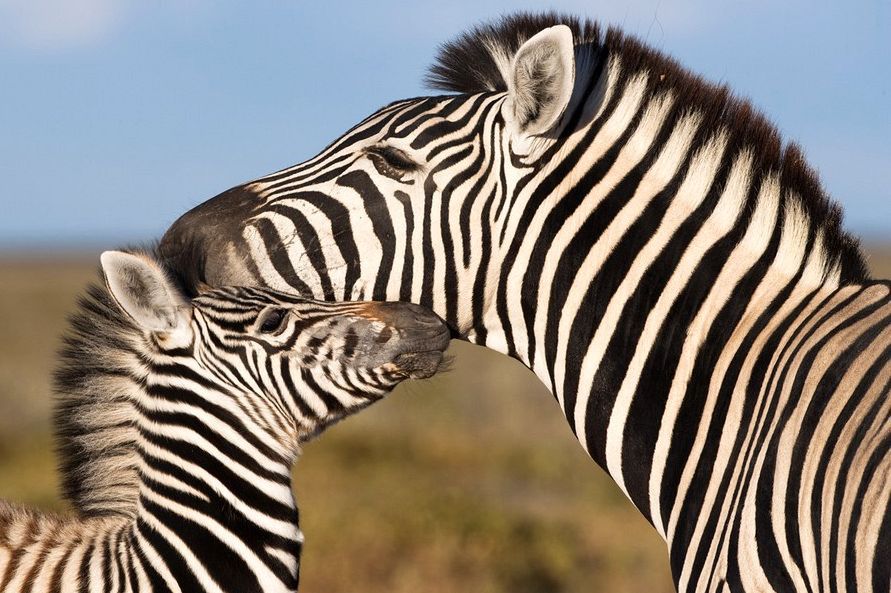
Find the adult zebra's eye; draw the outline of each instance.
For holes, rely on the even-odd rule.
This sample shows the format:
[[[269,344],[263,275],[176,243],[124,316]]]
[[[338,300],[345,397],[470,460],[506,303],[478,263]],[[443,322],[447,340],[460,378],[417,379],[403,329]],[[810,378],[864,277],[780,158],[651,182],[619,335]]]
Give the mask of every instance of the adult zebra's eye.
[[[277,332],[281,328],[287,317],[288,312],[284,309],[271,309],[263,313],[259,325],[259,332],[268,334]]]
[[[368,154],[380,159],[388,166],[397,171],[406,172],[414,171],[418,169],[418,164],[414,161],[403,151],[391,146],[384,145],[370,146],[365,150]]]

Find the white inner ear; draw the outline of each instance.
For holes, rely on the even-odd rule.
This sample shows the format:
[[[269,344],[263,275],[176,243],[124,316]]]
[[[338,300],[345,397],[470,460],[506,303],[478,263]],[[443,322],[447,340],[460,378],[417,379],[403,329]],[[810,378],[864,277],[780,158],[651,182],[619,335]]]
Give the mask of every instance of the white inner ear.
[[[109,291],[122,309],[144,330],[154,332],[173,332],[188,326],[187,306],[158,265],[146,257],[117,251],[106,251],[101,256],[101,263]]]
[[[571,30],[565,25],[557,25],[541,31],[526,41],[517,51],[508,74],[508,99],[505,105],[505,116],[515,133],[526,136],[542,135],[556,128],[571,99],[575,80],[574,44]]]

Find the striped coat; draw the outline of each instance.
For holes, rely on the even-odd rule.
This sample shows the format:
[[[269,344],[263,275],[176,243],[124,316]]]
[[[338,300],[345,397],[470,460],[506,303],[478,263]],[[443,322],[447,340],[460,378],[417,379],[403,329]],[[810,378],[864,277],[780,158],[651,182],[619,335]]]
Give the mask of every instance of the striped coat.
[[[162,238],[161,252],[193,285],[239,283],[292,289],[326,299],[397,298],[432,307],[465,339],[513,356],[528,366],[551,391],[582,446],[611,476],[667,542],[675,583],[680,591],[887,591],[891,566],[891,429],[888,392],[890,284],[870,279],[856,240],[841,229],[839,208],[830,201],[797,147],[784,143],[773,125],[727,89],[709,84],[659,53],[614,29],[603,33],[596,23],[563,16],[519,14],[472,30],[444,46],[428,80],[450,94],[397,101],[370,115],[312,159],[224,192],[182,216]]]

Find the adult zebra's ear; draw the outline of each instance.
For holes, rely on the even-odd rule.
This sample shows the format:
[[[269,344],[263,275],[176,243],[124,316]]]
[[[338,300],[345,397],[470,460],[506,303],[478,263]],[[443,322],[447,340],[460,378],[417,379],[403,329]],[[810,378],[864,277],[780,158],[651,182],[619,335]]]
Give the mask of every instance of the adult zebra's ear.
[[[105,251],[100,258],[108,290],[120,307],[145,331],[171,334],[180,334],[189,329],[190,310],[158,264],[145,256],[117,251]]]
[[[557,25],[543,30],[529,39],[519,48],[512,61],[510,71],[505,74],[509,96],[504,108],[505,118],[515,134],[528,137],[546,134],[556,128],[571,99],[575,80],[574,42],[571,30],[565,25]]]

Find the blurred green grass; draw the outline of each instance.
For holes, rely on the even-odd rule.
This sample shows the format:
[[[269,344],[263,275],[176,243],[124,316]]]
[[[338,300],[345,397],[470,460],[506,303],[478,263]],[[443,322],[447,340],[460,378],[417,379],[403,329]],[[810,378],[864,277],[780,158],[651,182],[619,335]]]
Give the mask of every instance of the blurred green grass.
[[[452,371],[424,382],[404,384],[387,400],[327,431],[319,441],[309,444],[294,473],[306,543],[302,573],[302,591],[345,592],[433,593],[462,591],[528,593],[589,591],[634,592],[673,591],[663,542],[603,472],[582,452],[553,399],[530,371],[508,358],[468,344],[454,343],[450,351],[456,358]],[[0,257],[0,451],[0,498],[60,510],[50,427],[50,377],[66,316],[85,284],[94,277],[95,263],[91,258],[61,255],[53,258]],[[891,250],[871,249],[871,266],[876,276],[891,277]]]

